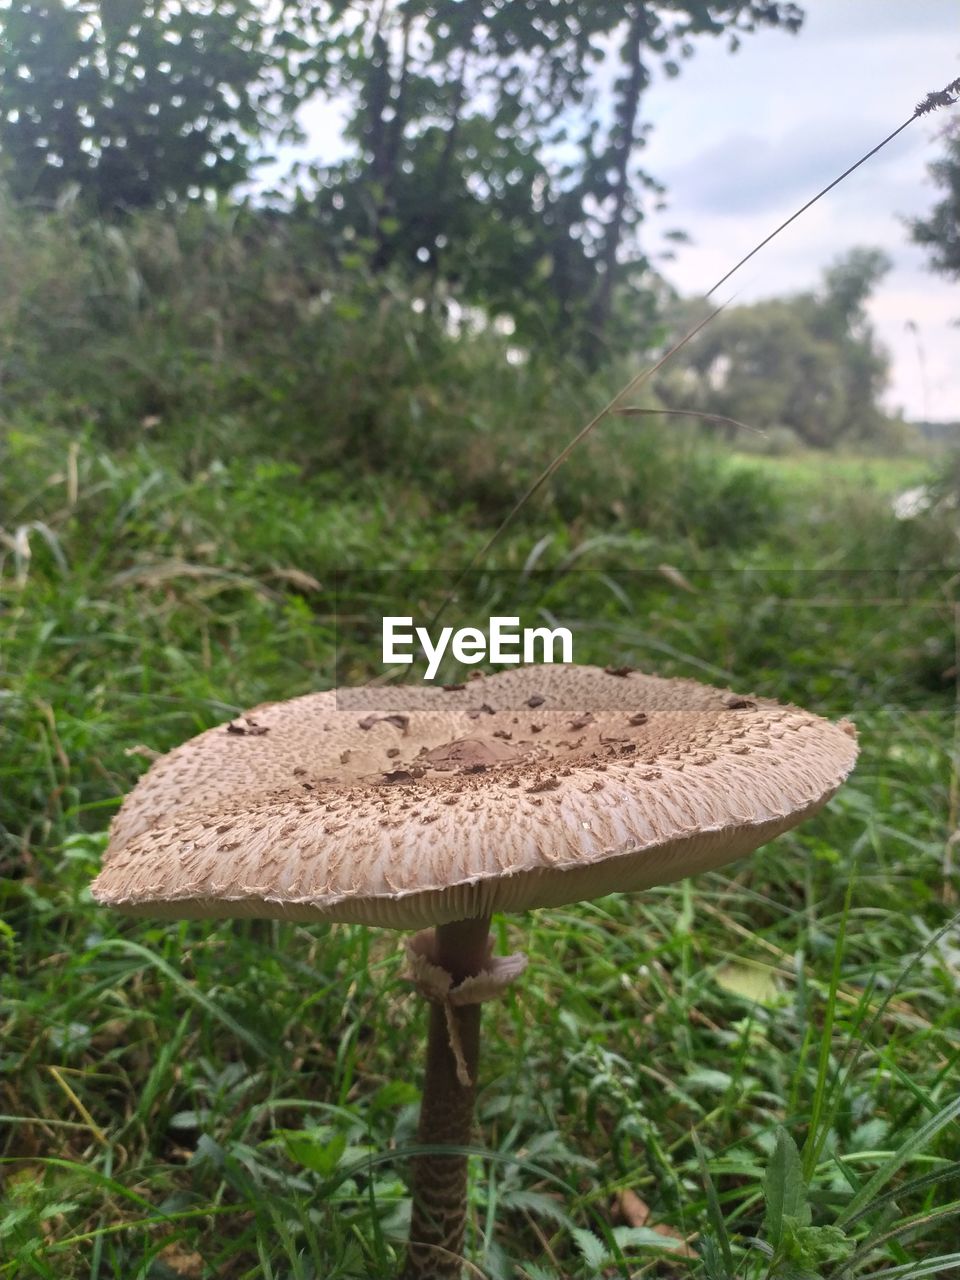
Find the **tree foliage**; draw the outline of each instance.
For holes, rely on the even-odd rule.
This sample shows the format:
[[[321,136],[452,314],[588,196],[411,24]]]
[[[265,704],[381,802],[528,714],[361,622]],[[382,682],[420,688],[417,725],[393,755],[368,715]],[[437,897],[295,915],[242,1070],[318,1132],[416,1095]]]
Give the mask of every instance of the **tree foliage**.
[[[349,102],[349,135],[356,148],[346,164],[314,171],[304,184],[309,199],[336,230],[355,234],[378,267],[390,265],[454,285],[466,302],[510,313],[527,340],[574,336],[589,362],[638,331],[618,324],[617,291],[634,290],[635,314],[646,319],[642,281],[647,265],[638,237],[646,198],[660,199],[662,188],[636,163],[649,127],[642,122],[642,100],[656,66],[675,76],[700,35],[727,36],[734,49],[743,34],[765,25],[798,30],[803,16],[797,5],[749,0],[589,3],[579,0],[483,0],[469,5],[452,0],[399,0],[391,5],[368,3],[354,6],[349,29],[333,23],[322,51],[327,83]],[[598,70],[619,67],[612,85],[601,91]]]
[[[674,407],[724,415],[761,429],[786,427],[809,446],[826,447],[845,440],[868,440],[884,429],[887,420],[876,404],[888,378],[889,358],[877,342],[865,310],[870,294],[891,265],[885,254],[876,249],[855,249],[825,270],[821,290],[731,308],[711,323],[672,365],[660,387],[665,399]]]
[[[277,124],[275,90],[268,77],[283,71],[284,50],[270,47],[271,31],[256,0],[0,0],[0,156],[5,183],[16,197],[50,203],[74,186],[87,204],[102,213],[149,207],[211,190],[224,193],[249,176],[255,142],[264,130]]]
[[[761,0],[598,0],[279,0],[271,7],[254,0],[0,0],[0,150],[7,182],[16,196],[50,201],[72,185],[101,213],[155,205],[208,191],[226,192],[249,176],[256,145],[291,117],[294,104],[319,96],[345,105],[348,157],[297,175],[298,208],[328,227],[335,241],[378,271],[389,269],[425,281],[429,295],[451,289],[463,304],[510,315],[527,342],[558,338],[594,362],[610,347],[635,338],[648,313],[640,229],[648,199],[659,200],[662,189],[637,161],[644,144],[643,98],[656,68],[675,76],[700,37],[726,37],[733,49],[746,33],[764,26],[798,30],[803,13],[796,3]]]
[[[934,269],[954,279],[960,279],[960,123],[945,137],[945,155],[929,166],[934,182],[945,192],[926,219],[918,219],[911,222],[911,233],[914,240],[928,249]]]

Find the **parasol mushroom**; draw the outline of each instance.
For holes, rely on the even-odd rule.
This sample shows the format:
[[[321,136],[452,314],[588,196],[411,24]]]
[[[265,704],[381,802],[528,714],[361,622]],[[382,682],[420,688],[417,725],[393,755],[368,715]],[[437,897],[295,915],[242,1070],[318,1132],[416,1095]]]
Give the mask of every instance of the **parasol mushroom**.
[[[492,957],[489,924],[492,913],[552,906],[663,884],[733,861],[818,812],[846,778],[856,759],[855,729],[789,706],[688,681],[582,666],[520,667],[453,687],[362,688],[325,692],[261,706],[229,724],[209,730],[157,760],[132,791],[114,820],[104,865],[91,890],[100,903],[137,915],[168,918],[261,917],[360,923],[419,932],[407,944],[412,979],[431,1005],[425,1080],[418,1134],[421,1144],[463,1149],[471,1141],[479,1046],[480,1004],[502,992],[525,968],[524,956]],[[412,1169],[413,1209],[404,1280],[459,1277],[466,1216],[467,1156],[454,1153],[415,1156]]]

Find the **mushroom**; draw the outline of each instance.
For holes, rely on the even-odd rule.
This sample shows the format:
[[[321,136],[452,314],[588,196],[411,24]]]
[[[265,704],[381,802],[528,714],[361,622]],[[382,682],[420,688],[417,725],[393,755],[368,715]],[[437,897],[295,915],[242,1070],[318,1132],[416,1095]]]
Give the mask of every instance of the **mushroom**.
[[[525,968],[524,956],[493,957],[489,926],[492,913],[553,906],[664,884],[727,863],[757,848],[819,810],[846,778],[856,759],[856,732],[849,722],[832,723],[798,708],[693,682],[583,666],[520,667],[454,687],[346,688],[263,705],[230,723],[202,734],[154,762],[115,817],[103,868],[91,889],[98,902],[136,915],[171,918],[261,917],[358,923],[419,932],[406,944],[412,980],[432,1005],[418,1141],[457,1152],[416,1155],[412,1162],[413,1209],[404,1280],[459,1277],[466,1216],[467,1157],[459,1152],[471,1142],[479,1046],[480,1003],[501,993]]]

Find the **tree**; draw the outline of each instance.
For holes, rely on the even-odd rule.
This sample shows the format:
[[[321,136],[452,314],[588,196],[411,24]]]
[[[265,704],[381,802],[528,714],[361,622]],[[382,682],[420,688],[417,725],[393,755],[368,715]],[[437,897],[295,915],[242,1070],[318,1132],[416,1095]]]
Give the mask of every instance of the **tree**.
[[[275,90],[268,78],[283,69],[285,50],[270,47],[270,33],[257,0],[0,0],[0,162],[5,183],[16,198],[52,202],[73,185],[87,204],[102,213],[148,207],[207,191],[226,192],[249,176],[253,143],[265,127],[276,125]]]
[[[878,436],[887,422],[877,403],[889,375],[889,357],[878,345],[864,307],[872,291],[892,264],[880,250],[856,249],[826,269],[820,291],[732,308],[719,316],[672,363],[658,389],[668,406],[724,415],[758,428],[787,427],[811,447],[830,447],[842,439],[863,440]]]
[[[892,267],[892,260],[881,249],[860,247],[852,249],[824,270],[823,277],[823,288],[814,316],[814,324],[821,331],[837,340],[848,338],[870,339],[870,323],[866,311],[866,304],[877,286]]]
[[[369,250],[375,267],[397,266],[439,280],[455,280],[464,301],[488,307],[496,299],[531,337],[560,336],[594,364],[617,339],[636,339],[636,326],[614,333],[617,293],[634,289],[638,313],[646,317],[643,278],[648,265],[636,240],[645,196],[663,194],[655,180],[635,164],[649,127],[641,121],[642,98],[657,62],[672,76],[693,52],[695,36],[727,36],[735,49],[743,34],[764,25],[799,30],[803,13],[796,4],[738,0],[669,0],[655,6],[642,0],[526,0],[521,4],[497,0],[400,0],[378,3],[355,4],[348,22],[333,22],[319,46],[325,87],[351,102],[348,135],[358,150],[344,166],[314,171],[310,189],[319,215],[339,229],[349,226]],[[623,68],[612,89],[611,110],[601,109],[598,70],[615,58]]]
[[[946,153],[943,158],[931,164],[929,170],[936,184],[945,191],[943,198],[936,204],[928,218],[913,220],[910,224],[912,239],[928,249],[933,269],[955,279],[960,279],[960,124],[956,124],[945,136]]]
[[[594,363],[611,347],[638,337],[628,315],[648,316],[647,262],[637,238],[646,199],[663,191],[637,163],[648,127],[642,120],[642,98],[657,64],[674,76],[701,36],[726,37],[734,49],[744,34],[763,26],[798,30],[803,10],[785,0],[334,0],[39,0],[0,0],[0,158],[15,196],[52,201],[70,184],[101,213],[160,204],[208,191],[225,192],[249,176],[256,141],[289,118],[295,104],[318,94],[347,101],[350,158],[342,165],[315,169],[296,202],[360,251],[374,272],[396,270],[425,279],[430,289],[450,283],[464,304],[508,312],[532,344],[553,337]],[[598,72],[616,58],[622,69],[611,90]]]

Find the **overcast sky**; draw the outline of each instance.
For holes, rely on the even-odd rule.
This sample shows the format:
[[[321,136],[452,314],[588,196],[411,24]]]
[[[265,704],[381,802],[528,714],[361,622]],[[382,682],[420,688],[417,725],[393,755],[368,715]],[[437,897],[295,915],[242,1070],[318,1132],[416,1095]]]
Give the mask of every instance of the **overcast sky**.
[[[655,124],[643,162],[667,186],[668,210],[648,223],[648,252],[668,247],[656,233],[679,227],[693,238],[661,269],[682,292],[704,291],[774,227],[908,117],[919,99],[960,75],[960,0],[805,0],[806,22],[796,37],[773,29],[746,38],[736,55],[729,55],[723,41],[701,42],[681,81],[658,82],[647,95],[644,115]],[[947,120],[960,114],[958,106],[919,120],[803,216],[735,275],[717,296],[747,301],[814,286],[823,267],[844,250],[859,245],[882,247],[895,262],[869,309],[878,332],[894,358],[889,401],[914,417],[960,419],[960,327],[960,285],[928,270],[926,255],[909,241],[902,217],[928,213],[938,196],[926,166],[943,152],[937,137]],[[918,326],[922,357],[916,335],[904,329],[909,320]]]
[[[731,56],[724,39],[702,39],[679,80],[658,79],[646,96],[641,114],[654,125],[641,161],[667,187],[668,211],[650,216],[642,245],[682,293],[704,292],[769,231],[901,123],[925,95],[960,75],[960,0],[801,0],[808,16],[798,36],[774,29],[745,37],[740,50]],[[894,358],[888,405],[917,418],[960,419],[960,327],[960,287],[927,269],[925,253],[910,243],[902,218],[928,213],[938,196],[926,166],[943,152],[937,135],[960,111],[958,106],[920,119],[795,223],[737,274],[717,297],[748,301],[816,286],[823,267],[852,246],[883,248],[895,262],[869,308],[878,333]],[[332,105],[316,103],[302,117],[310,138],[300,155],[336,155],[339,114]],[[664,235],[673,228],[687,232],[693,243],[672,247]],[[675,259],[667,263],[656,256],[673,247]]]

